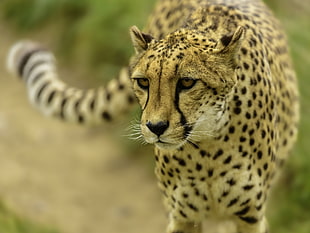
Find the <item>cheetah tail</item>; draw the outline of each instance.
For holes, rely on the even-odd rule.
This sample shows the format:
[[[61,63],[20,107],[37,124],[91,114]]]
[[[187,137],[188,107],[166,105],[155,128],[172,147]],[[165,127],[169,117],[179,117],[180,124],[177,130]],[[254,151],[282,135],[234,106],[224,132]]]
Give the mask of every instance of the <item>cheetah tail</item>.
[[[55,59],[52,53],[39,44],[31,41],[21,41],[12,46],[7,57],[7,67],[10,72],[16,76],[20,77],[25,82],[30,102],[42,112],[46,115],[62,119],[66,121],[89,124],[95,124],[110,121],[130,109],[130,107],[135,100],[130,81],[128,68],[122,68],[117,79],[111,80],[106,87],[100,87],[96,89],[83,90],[69,86],[59,79],[55,63]]]

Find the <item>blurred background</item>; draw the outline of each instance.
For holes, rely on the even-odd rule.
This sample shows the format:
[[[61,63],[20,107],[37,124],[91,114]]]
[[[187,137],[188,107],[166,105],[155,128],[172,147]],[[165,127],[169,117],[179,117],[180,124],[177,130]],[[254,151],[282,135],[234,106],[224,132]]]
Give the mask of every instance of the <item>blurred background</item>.
[[[0,193],[0,233],[68,233],[137,232],[152,233],[165,232],[166,217],[153,173],[153,159],[151,147],[138,145],[118,135],[129,134],[121,128],[127,128],[134,116],[130,115],[117,126],[100,126],[95,128],[83,127],[67,124],[43,117],[31,107],[27,100],[23,84],[9,75],[5,69],[5,59],[7,51],[12,44],[22,38],[40,41],[54,52],[58,60],[59,70],[64,80],[72,85],[83,88],[95,87],[116,76],[120,67],[127,64],[129,58],[133,51],[127,29],[134,24],[142,28],[154,4],[152,0],[0,0]],[[286,165],[281,178],[271,197],[268,214],[272,233],[310,233],[310,148],[308,140],[310,133],[310,80],[309,76],[310,58],[310,0],[265,0],[281,21],[288,34],[291,51],[299,81],[301,96],[301,121],[299,139],[293,154]],[[226,232],[224,226],[213,233]]]

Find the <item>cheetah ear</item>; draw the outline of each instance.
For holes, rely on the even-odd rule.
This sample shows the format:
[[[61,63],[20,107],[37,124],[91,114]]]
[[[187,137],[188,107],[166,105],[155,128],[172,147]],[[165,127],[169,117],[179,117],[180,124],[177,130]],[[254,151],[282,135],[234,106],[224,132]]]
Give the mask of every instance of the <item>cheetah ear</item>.
[[[227,61],[235,67],[237,66],[237,54],[240,48],[240,47],[245,35],[245,31],[244,27],[240,26],[234,31],[236,32],[233,33],[228,35],[224,35],[217,43],[217,45],[215,49],[216,52],[221,54],[229,60]]]
[[[136,26],[132,26],[130,29],[130,34],[133,45],[137,54],[142,52],[146,50],[148,48],[148,44],[154,39],[151,35],[147,34],[144,33],[139,30]]]
[[[235,30],[236,31],[232,34],[222,36],[220,40],[218,42],[216,48],[222,52],[232,52],[238,50],[242,41],[244,38],[245,31],[244,27],[240,26]]]

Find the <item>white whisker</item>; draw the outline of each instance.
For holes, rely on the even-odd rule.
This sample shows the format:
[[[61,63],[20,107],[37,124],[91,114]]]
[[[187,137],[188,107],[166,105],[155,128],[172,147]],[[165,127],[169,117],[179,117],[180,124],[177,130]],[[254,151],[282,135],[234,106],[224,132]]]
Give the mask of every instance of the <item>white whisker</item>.
[[[130,124],[126,129],[126,131],[129,133],[124,135],[123,136],[129,139],[137,142],[143,145],[146,145],[147,143],[144,138],[141,132],[140,121],[141,120],[137,118],[133,120],[132,120]]]

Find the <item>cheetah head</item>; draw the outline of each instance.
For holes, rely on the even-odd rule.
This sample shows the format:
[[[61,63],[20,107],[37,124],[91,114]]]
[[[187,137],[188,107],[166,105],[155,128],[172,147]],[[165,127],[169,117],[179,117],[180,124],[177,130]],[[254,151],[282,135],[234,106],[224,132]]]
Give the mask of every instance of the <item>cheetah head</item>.
[[[222,36],[218,39],[207,38],[201,33],[192,30],[182,29],[168,35],[163,39],[157,40],[150,35],[142,33],[137,27],[133,26],[130,32],[136,55],[131,62],[131,77],[134,91],[142,108],[142,113],[140,125],[141,132],[146,142],[154,144],[159,148],[168,149],[175,149],[187,143],[195,144],[207,138],[216,136],[229,120],[229,114],[227,107],[234,87],[237,81],[236,71],[238,68],[237,53],[244,35],[244,29],[240,26],[231,34]]]

